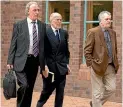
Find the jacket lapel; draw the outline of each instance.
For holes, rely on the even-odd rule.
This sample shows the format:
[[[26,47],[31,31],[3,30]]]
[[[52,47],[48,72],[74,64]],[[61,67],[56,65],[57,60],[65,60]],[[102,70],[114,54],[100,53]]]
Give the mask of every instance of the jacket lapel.
[[[26,41],[29,42],[30,40],[29,35],[29,31],[28,26],[27,19],[25,19],[23,25],[23,27],[25,35],[27,35],[26,38],[27,38]]]
[[[108,53],[108,51],[105,40],[104,36],[104,32],[103,32],[101,27],[100,26],[98,27],[99,31],[100,35],[99,33],[101,43],[104,47],[107,53]]]
[[[52,40],[52,42],[55,42],[53,43],[58,44],[57,38],[56,38],[54,33],[51,27],[50,27],[46,30],[48,30],[47,33],[48,38]]]
[[[61,29],[59,29],[59,35],[60,33],[59,37],[60,36],[59,40],[60,38],[60,44],[57,39],[58,38],[56,38],[54,33],[51,27],[51,26],[46,30],[48,30],[47,33],[47,35],[50,40],[51,41],[55,43],[55,45],[57,45],[58,46],[56,51],[56,55],[57,55],[61,46],[62,41],[64,41],[63,38],[63,33]]]
[[[42,28],[42,24],[38,21],[40,20],[37,20],[38,28],[38,39],[40,42],[41,34],[40,36],[41,33],[39,32],[43,30],[41,30]]]

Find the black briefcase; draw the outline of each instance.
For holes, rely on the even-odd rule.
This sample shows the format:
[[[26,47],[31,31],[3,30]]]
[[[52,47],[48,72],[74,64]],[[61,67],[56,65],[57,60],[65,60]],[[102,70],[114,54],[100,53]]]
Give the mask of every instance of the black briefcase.
[[[16,87],[17,89],[16,84],[16,80],[15,71],[13,71],[12,69],[10,70],[6,73],[4,78],[3,81],[3,91],[4,97],[8,100],[11,98],[16,98],[17,94],[17,92]]]

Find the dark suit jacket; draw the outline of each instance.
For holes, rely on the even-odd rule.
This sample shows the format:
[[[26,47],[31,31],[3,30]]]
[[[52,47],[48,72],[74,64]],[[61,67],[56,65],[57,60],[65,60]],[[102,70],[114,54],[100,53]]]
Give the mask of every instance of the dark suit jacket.
[[[88,31],[86,40],[85,45],[84,52],[86,60],[87,67],[88,66],[92,66],[92,67],[97,74],[102,75],[104,74],[107,68],[108,64],[108,52],[105,40],[104,39],[104,34],[100,26],[93,28],[89,30]],[[116,73],[117,71],[119,66],[118,62],[117,53],[117,45],[116,36],[116,32],[109,28],[108,30],[111,40],[112,47],[113,61],[115,68]]]
[[[15,72],[16,71],[17,71],[21,72],[24,68],[27,58],[29,49],[29,44],[30,42],[28,26],[27,19],[25,19],[23,20],[18,22],[14,24],[13,31],[13,32],[10,48],[9,52],[8,59],[7,63],[9,64],[13,64]],[[43,60],[44,56],[44,37],[46,34],[46,28],[45,24],[38,20],[37,22],[38,26],[38,30],[39,44],[39,53],[40,53],[39,55],[41,68],[44,69],[44,58]]]
[[[54,72],[54,73],[58,72],[62,75],[63,75],[67,74],[68,70],[67,65],[69,62],[69,55],[70,57],[69,53],[70,55],[68,48],[68,35],[67,31],[66,31],[62,29],[59,30],[60,36],[60,44],[57,40],[53,31],[51,27],[47,27],[47,31],[46,29],[47,35],[45,39],[45,61],[47,62],[45,62],[47,65],[49,69],[49,71]]]

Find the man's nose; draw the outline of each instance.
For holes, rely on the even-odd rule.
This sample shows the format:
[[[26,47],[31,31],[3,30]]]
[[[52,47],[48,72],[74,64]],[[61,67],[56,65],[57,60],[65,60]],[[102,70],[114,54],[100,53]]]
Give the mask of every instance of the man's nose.
[[[36,13],[38,14],[39,12],[37,9]]]

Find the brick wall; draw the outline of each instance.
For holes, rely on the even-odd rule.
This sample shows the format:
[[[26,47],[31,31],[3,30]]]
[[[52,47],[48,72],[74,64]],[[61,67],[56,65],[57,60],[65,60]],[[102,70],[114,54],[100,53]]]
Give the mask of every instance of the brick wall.
[[[113,11],[113,28],[116,32],[117,36],[117,40],[118,52],[118,57],[120,65],[117,76],[117,80],[116,85],[117,83],[116,87],[117,91],[116,89],[115,97],[116,99],[121,101],[122,97],[122,34],[123,36],[122,31],[123,27],[122,26],[122,18],[123,20],[122,13],[122,1],[114,1],[113,4],[113,8],[114,6]]]
[[[70,1],[70,18],[69,37],[69,47],[71,55],[70,62],[70,66],[72,71],[71,75],[68,75],[67,77],[67,81],[65,89],[65,94],[68,95],[75,96],[86,97],[91,98],[91,87],[90,74],[85,64],[82,64],[83,42],[83,35],[84,27],[83,29],[84,15],[84,1]],[[1,58],[2,67],[1,72],[3,77],[6,71],[7,71],[6,67],[6,63],[7,59],[9,46],[10,44],[11,36],[13,24],[15,21],[20,20],[26,17],[24,12],[25,10],[25,6],[27,2],[28,1],[22,1],[24,2],[18,1],[1,1],[1,47],[2,48],[1,51],[2,51]],[[121,63],[121,59],[122,59],[121,55],[122,43],[122,23],[121,4],[123,3],[115,1],[113,4],[113,18],[114,22],[113,23],[113,27],[117,33],[118,47],[118,54],[120,65]],[[121,65],[118,73],[117,76],[117,88],[116,93],[114,97],[115,99],[112,98],[111,100],[121,102],[121,93],[122,89],[121,84],[122,79],[121,70]],[[42,80],[40,76],[39,74],[35,85],[35,91],[41,91],[42,87]],[[44,21],[45,17],[45,2],[39,2],[41,9],[41,14],[40,18]],[[77,77],[79,77],[80,74],[81,76],[81,80]]]
[[[2,64],[2,68],[1,70],[2,76],[6,70],[7,72],[6,65],[8,53],[8,50],[10,43],[12,30],[13,24],[15,21],[21,19],[25,17],[24,12],[25,7],[25,3],[23,2],[11,2],[7,1],[5,2],[1,2],[1,26],[2,24],[1,29],[1,42],[2,40],[1,49],[2,53],[1,56],[2,62],[1,60]]]
[[[70,20],[69,37],[69,41],[70,57],[70,63],[71,71],[72,69],[71,75],[67,76],[67,82],[66,86],[65,91],[68,95],[78,96],[81,95],[83,89],[81,89],[81,86],[79,84],[80,80],[78,78],[78,73],[80,66],[80,65],[82,61],[82,46],[83,42],[82,44],[83,34],[83,16],[82,18],[84,11],[84,5],[82,1],[71,1],[70,4]]]

